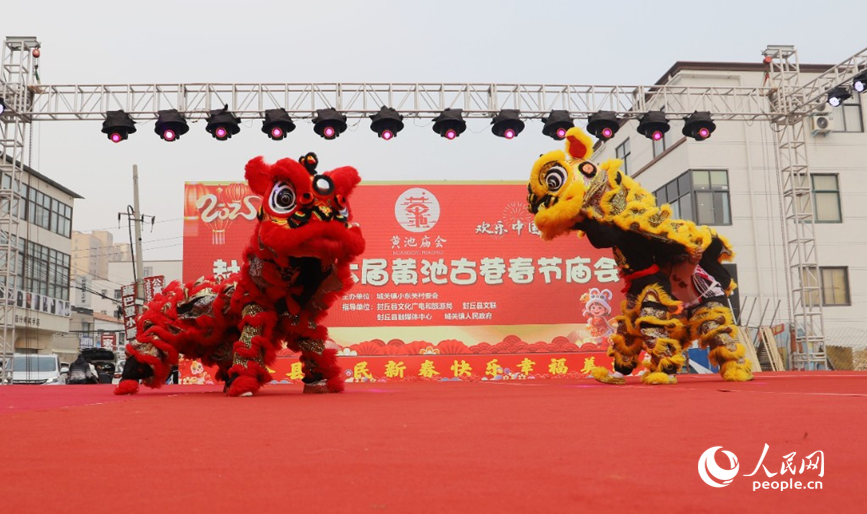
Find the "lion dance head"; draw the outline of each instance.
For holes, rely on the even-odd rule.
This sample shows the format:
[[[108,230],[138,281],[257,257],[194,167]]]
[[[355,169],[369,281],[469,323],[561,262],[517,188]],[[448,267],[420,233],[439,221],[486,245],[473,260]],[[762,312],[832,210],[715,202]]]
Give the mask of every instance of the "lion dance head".
[[[318,159],[314,153],[308,153],[297,161],[286,158],[269,165],[260,157],[255,158],[246,165],[246,178],[253,192],[263,199],[258,215],[259,223],[254,236],[260,250],[271,250],[274,255],[315,258],[326,264],[347,262],[363,252],[365,244],[358,224],[353,223],[349,200],[352,192],[360,180],[358,172],[352,167],[342,167],[322,173],[317,172]]]

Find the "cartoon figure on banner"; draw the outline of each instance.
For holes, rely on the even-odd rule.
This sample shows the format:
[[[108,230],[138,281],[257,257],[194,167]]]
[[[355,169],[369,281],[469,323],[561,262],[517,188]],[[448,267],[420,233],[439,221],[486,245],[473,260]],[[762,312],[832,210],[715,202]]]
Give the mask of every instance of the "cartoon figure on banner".
[[[190,385],[211,385],[215,383],[209,372],[204,367],[200,361],[196,360],[190,360],[190,371],[188,377],[185,373],[181,380],[181,384]]]
[[[608,341],[608,337],[614,331],[608,317],[611,313],[611,308],[609,303],[613,296],[610,290],[606,289],[600,290],[597,288],[593,288],[588,292],[583,294],[579,300],[584,303],[583,314],[587,320],[586,327],[590,335],[590,339],[598,345],[607,347]]]
[[[245,175],[251,190],[262,199],[254,232],[243,254],[241,270],[224,278],[219,276],[203,277],[188,283],[171,282],[146,305],[136,320],[136,337],[126,348],[128,356],[116,394],[132,394],[138,391],[139,380],[149,387],[161,387],[181,355],[218,368],[216,379],[225,382],[225,392],[231,396],[250,396],[273,379],[269,372],[283,346],[300,355],[305,393],[342,392],[344,379],[337,361],[337,345],[327,340],[328,330],[322,323],[330,306],[353,285],[350,264],[366,247],[358,224],[353,222],[348,198],[361,178],[353,167],[343,167],[324,173],[316,172],[318,160],[315,154],[309,153],[298,160],[282,159],[269,166],[260,156],[247,163]],[[215,195],[209,195],[199,201],[203,217],[219,206]]]
[[[602,367],[595,368],[592,376],[602,383],[621,384],[638,366],[640,353],[645,350],[650,357],[642,382],[649,384],[675,384],[677,374],[686,362],[683,350],[696,340],[702,348],[709,348],[709,359],[719,366],[723,379],[731,381],[752,380],[751,364],[745,357],[745,347],[736,340],[737,331],[727,299],[736,285],[722,263],[733,259],[733,252],[727,240],[712,228],[674,217],[670,205],[656,205],[655,198],[637,182],[619,170],[623,162],[615,158],[598,165],[588,160],[593,155],[593,142],[582,129],[573,126],[565,135],[566,151],[552,151],[539,157],[533,165],[528,186],[528,207],[543,238],[549,240],[562,235],[576,233],[587,238],[595,248],[611,248],[625,285],[626,299],[608,350],[614,361],[614,373]]]

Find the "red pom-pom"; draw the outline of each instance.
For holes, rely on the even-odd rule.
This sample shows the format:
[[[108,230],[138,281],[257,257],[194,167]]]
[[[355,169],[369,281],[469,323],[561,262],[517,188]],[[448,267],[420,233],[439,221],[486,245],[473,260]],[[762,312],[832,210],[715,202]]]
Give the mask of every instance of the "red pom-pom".
[[[121,380],[116,387],[113,394],[120,395],[129,395],[137,393],[139,389],[139,384],[137,380],[132,380],[129,379],[125,380]]]

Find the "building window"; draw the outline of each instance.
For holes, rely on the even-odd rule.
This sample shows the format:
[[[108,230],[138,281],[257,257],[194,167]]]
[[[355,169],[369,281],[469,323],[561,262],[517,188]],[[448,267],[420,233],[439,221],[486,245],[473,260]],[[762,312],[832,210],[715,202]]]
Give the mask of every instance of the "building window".
[[[629,157],[631,153],[629,140],[628,138],[622,143],[616,147],[615,153],[617,159],[621,159],[623,162],[622,171],[625,175],[629,175]]]
[[[117,300],[122,300],[121,289],[115,289],[114,292],[114,298]]]
[[[848,271],[848,267],[820,267],[822,282],[822,304],[826,306],[846,306],[851,305],[849,289]]]
[[[832,127],[834,132],[863,132],[862,115],[860,101],[860,95],[855,94],[843,102],[840,106],[832,108],[832,115],[833,123]]]
[[[73,208],[25,184],[20,184],[19,195],[20,193],[19,212],[18,217],[35,225],[71,239],[72,213]],[[0,187],[7,190],[12,187],[10,175],[4,173]],[[4,201],[1,212],[8,213],[8,207]]]
[[[686,219],[705,225],[731,225],[729,198],[727,170],[693,170],[685,173],[654,192],[658,204],[670,203],[674,217]]]
[[[819,274],[815,272],[816,268],[804,269],[802,275],[804,291],[803,299],[808,306],[817,306],[820,300],[822,306],[851,306],[851,301],[849,289],[848,267],[819,267]],[[821,276],[821,284],[817,283]]]
[[[826,223],[838,223],[842,222],[840,195],[838,180],[838,176],[834,174],[811,174],[813,202],[815,207],[814,221]]]
[[[69,300],[69,276],[70,256],[66,254],[33,242],[18,238],[17,252],[13,253],[13,267],[15,271],[15,287],[23,291],[34,293],[61,300]],[[5,285],[5,277],[0,277],[0,284]],[[6,240],[5,236],[0,236],[0,240]]]

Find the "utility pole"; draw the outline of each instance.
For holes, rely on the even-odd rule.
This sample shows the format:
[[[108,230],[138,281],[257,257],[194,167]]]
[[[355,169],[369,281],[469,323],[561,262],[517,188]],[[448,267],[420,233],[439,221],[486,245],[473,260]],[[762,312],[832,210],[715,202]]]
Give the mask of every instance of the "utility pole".
[[[140,206],[138,180],[138,169],[137,165],[133,165],[133,179],[134,197],[133,206],[128,206],[127,212],[118,213],[118,222],[123,216],[127,216],[130,239],[130,243],[133,253],[133,271],[136,290],[137,305],[144,305],[144,297],[143,277],[144,273],[141,228],[145,216],[141,213]],[[150,220],[152,227],[156,217],[150,216]],[[131,221],[134,226],[135,236],[133,240],[133,229],[131,226]]]
[[[133,212],[135,228],[135,274],[136,280],[137,304],[144,305],[144,296],[143,277],[144,271],[142,250],[141,225],[143,217],[140,209],[138,179],[138,167],[134,163],[133,169],[134,205],[134,212]]]

